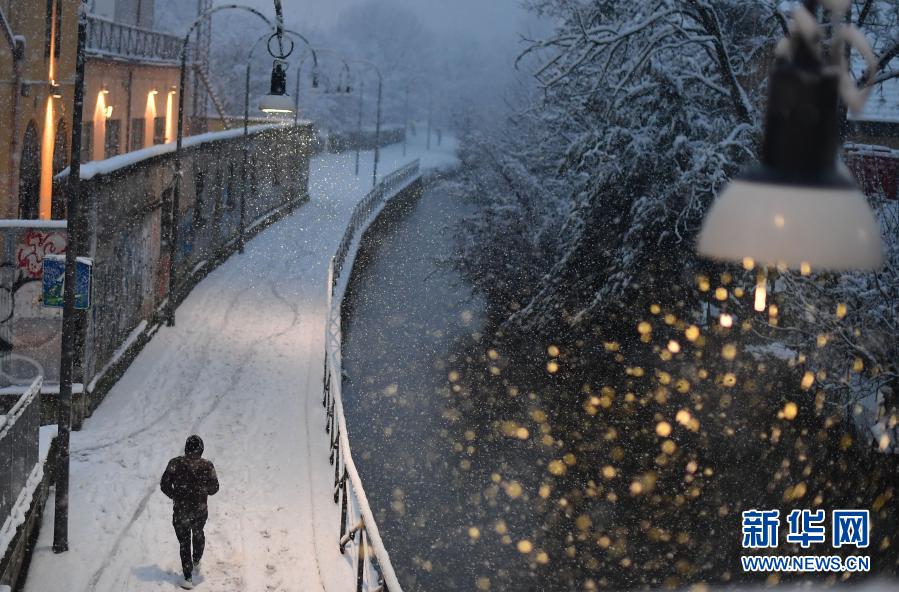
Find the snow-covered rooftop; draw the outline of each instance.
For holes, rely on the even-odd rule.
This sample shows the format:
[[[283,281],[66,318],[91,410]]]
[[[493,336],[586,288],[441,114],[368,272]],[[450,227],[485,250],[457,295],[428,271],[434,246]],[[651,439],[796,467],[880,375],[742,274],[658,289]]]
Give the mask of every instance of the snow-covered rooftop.
[[[870,94],[864,109],[861,114],[850,117],[856,121],[883,122],[895,123],[899,123],[899,79],[892,79],[886,81],[874,88]]]

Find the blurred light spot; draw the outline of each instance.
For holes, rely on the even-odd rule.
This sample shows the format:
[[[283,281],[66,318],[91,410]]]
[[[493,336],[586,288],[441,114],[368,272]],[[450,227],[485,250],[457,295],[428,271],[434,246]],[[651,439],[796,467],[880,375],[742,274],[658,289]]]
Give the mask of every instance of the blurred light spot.
[[[766,281],[763,275],[760,274],[756,285],[755,292],[754,309],[758,312],[764,311],[766,307]]]
[[[810,371],[806,371],[803,376],[801,380],[801,386],[802,390],[809,390],[813,384],[815,379],[814,374]]]
[[[798,406],[793,402],[788,402],[784,407],[782,411],[783,417],[788,420],[794,420],[798,414]]]
[[[737,353],[737,349],[736,344],[730,343],[724,345],[722,349],[722,356],[725,360],[730,361],[735,360]]]
[[[521,485],[516,481],[511,481],[505,485],[505,491],[508,496],[513,499],[516,499],[522,495],[523,489]]]
[[[558,476],[564,475],[567,471],[567,467],[563,461],[555,459],[548,463],[548,469],[551,474]]]

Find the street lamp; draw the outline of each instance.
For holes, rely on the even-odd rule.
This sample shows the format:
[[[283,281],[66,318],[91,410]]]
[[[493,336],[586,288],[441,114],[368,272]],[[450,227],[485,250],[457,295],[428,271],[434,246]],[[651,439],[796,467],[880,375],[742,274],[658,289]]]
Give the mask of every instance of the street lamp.
[[[407,149],[409,128],[409,105],[410,87],[413,82],[424,82],[426,87],[430,87],[425,77],[419,74],[408,80],[405,91],[404,106],[404,129],[403,156],[405,157],[407,153]],[[428,90],[428,107],[427,130],[427,149],[430,150],[431,123],[432,113],[432,96],[430,90]]]
[[[883,248],[878,225],[867,202],[842,164],[838,164],[837,153],[840,145],[838,107],[842,69],[823,63],[816,21],[809,11],[814,11],[816,2],[807,2],[808,9],[797,7],[790,38],[779,46],[778,58],[770,78],[765,135],[762,147],[762,162],[737,177],[715,202],[705,219],[698,239],[698,251],[701,255],[722,260],[755,262],[762,266],[778,266],[801,270],[806,273],[812,268],[829,270],[874,269],[881,265]],[[840,48],[835,47],[830,50],[842,59]]]
[[[185,35],[182,42],[179,87],[178,94],[179,100],[175,160],[175,173],[173,195],[170,210],[170,219],[171,223],[169,253],[169,283],[168,298],[166,304],[166,326],[174,326],[177,291],[176,263],[178,246],[178,218],[180,206],[180,193],[182,172],[181,151],[183,144],[184,122],[184,91],[187,63],[187,48],[191,36],[200,23],[221,11],[234,9],[245,11],[258,17],[265,22],[269,30],[276,28],[260,11],[247,6],[235,4],[229,4],[211,8],[196,19]],[[276,59],[285,57],[281,40],[283,33],[280,1],[275,0],[276,13],[278,16],[277,35],[282,55],[271,55]]]
[[[286,91],[286,71],[285,67],[286,63],[280,60],[275,60],[272,68],[270,92],[262,98],[259,107],[262,112],[272,114],[289,114],[294,112],[294,105]]]
[[[383,90],[383,76],[377,65],[371,61],[357,58],[349,61],[362,64],[370,67],[375,72],[378,77],[377,106],[376,113],[376,130],[374,154],[373,175],[373,188],[377,183],[377,172],[380,156],[380,137],[382,108]]]
[[[267,32],[254,43],[247,57],[245,91],[244,128],[243,159],[243,168],[245,180],[241,195],[238,244],[238,253],[244,253],[245,247],[245,230],[246,200],[248,189],[246,180],[249,156],[248,134],[249,120],[249,102],[251,67],[254,54],[260,43],[268,37],[269,47],[269,54],[273,53],[270,46],[272,40],[277,34],[269,36]],[[273,73],[272,88],[269,95],[264,98],[260,107],[266,113],[291,113],[283,103],[283,98],[287,98],[283,87],[275,88],[274,71]],[[315,52],[310,43],[303,35],[291,30],[282,30],[282,34],[287,34],[295,37],[305,43],[315,57]],[[299,109],[298,99],[299,91],[299,83],[298,86],[295,110]],[[275,91],[280,89],[282,98],[276,98]],[[292,53],[293,46],[288,53]],[[283,45],[280,50],[283,52]]]
[[[343,63],[343,73],[349,81],[350,69],[347,62],[340,53],[333,49],[320,47],[310,48],[302,57],[297,67],[296,91],[295,103],[296,107],[295,116],[295,123],[298,122],[300,113],[299,100],[302,77],[302,71],[306,61],[310,54],[313,58],[313,68],[311,85],[313,89],[319,88],[319,81],[318,66],[319,68],[318,54],[328,53],[333,54]],[[351,88],[348,81],[346,86],[342,89],[338,83],[338,92],[342,92],[351,93]],[[357,156],[357,176],[358,174],[358,154]]]

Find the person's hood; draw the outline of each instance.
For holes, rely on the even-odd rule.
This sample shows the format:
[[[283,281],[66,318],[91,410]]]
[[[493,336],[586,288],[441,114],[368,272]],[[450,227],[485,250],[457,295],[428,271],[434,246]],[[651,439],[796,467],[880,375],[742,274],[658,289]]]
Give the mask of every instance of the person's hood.
[[[198,457],[202,456],[204,449],[204,444],[202,439],[197,435],[192,435],[187,438],[185,446],[185,454],[188,456]]]

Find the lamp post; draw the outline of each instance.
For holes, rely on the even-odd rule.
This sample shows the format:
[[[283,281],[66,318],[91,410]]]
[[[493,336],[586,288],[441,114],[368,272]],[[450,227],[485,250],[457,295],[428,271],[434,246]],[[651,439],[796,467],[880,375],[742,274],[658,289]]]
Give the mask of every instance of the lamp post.
[[[176,262],[178,247],[178,219],[180,207],[180,195],[182,171],[181,152],[183,144],[184,122],[184,91],[187,63],[187,48],[190,38],[198,25],[218,12],[226,10],[242,10],[258,17],[266,23],[268,29],[275,28],[266,16],[259,11],[247,6],[236,4],[230,4],[213,7],[198,17],[193,23],[183,38],[182,47],[180,55],[181,60],[178,96],[178,112],[177,133],[175,155],[175,173],[173,194],[170,213],[169,278],[168,298],[166,305],[166,326],[174,326],[177,291]],[[283,26],[280,21],[281,15],[280,0],[275,0],[276,12],[279,18],[279,22],[276,35],[280,40],[283,33]]]
[[[373,188],[377,183],[377,172],[380,156],[380,138],[383,90],[383,76],[380,70],[376,64],[368,60],[360,59],[353,59],[349,61],[369,66],[376,74],[378,78],[377,103],[376,114],[376,130],[374,154],[373,175],[372,174],[373,184]]]
[[[358,137],[356,142],[355,159],[355,174],[358,178],[360,163],[360,146],[363,135],[362,130],[363,111],[364,103],[364,79],[360,79],[359,98],[359,102],[357,126]]]
[[[299,121],[300,107],[301,75],[302,66],[307,56],[312,54],[313,60],[313,71],[312,88],[318,88],[317,72],[318,66],[317,52],[310,46],[304,54],[297,68],[297,73],[295,93],[295,101],[294,124],[297,125]]]
[[[268,39],[269,46],[274,35],[266,33],[254,43],[247,57],[245,84],[244,127],[243,158],[243,166],[244,182],[240,200],[238,251],[242,255],[245,250],[245,236],[246,202],[248,190],[247,173],[249,158],[249,148],[248,141],[250,84],[252,60],[256,50],[262,41]],[[315,51],[306,37],[295,31],[284,29],[281,34],[286,34],[301,40],[312,54],[316,62]],[[299,82],[297,87],[294,124],[298,122],[296,115],[299,109]],[[280,50],[283,52],[283,45]]]
[[[84,90],[85,52],[87,29],[87,0],[83,0],[79,6],[71,147],[71,160],[66,197],[68,241],[65,258],[63,324],[60,363],[60,388],[58,402],[58,418],[57,455],[53,551],[59,553],[68,551],[68,510],[70,463],[70,433],[72,416],[72,388],[76,322],[75,313],[77,255],[83,244],[82,205],[80,199],[80,176]]]
[[[407,153],[407,149],[409,128],[409,95],[410,91],[408,83],[405,90],[404,103],[404,127],[403,150],[403,156],[405,157]]]
[[[420,74],[413,77],[412,80],[407,81],[405,92],[404,107],[404,129],[403,156],[405,157],[407,153],[407,149],[409,126],[409,99],[411,82],[415,81],[419,82],[424,81],[427,85],[427,80]],[[430,149],[431,112],[431,93],[429,87],[428,94],[428,99],[429,103],[428,112],[428,149]]]
[[[297,68],[296,97],[297,115],[299,112],[299,102],[300,86],[302,78],[302,71],[308,57],[312,54],[313,60],[313,69],[312,88],[319,88],[318,75],[318,54],[328,53],[333,54],[342,62],[344,71],[348,79],[350,73],[350,69],[347,62],[338,51],[330,48],[316,47],[313,51],[305,53],[301,59]],[[346,85],[347,92],[349,92],[349,84]]]
[[[712,258],[757,264],[763,267],[782,266],[807,272],[813,268],[830,270],[875,269],[881,266],[883,248],[879,228],[869,207],[853,180],[836,160],[840,142],[838,107],[841,78],[839,69],[823,61],[814,15],[818,2],[808,0],[804,7],[797,8],[789,40],[785,42],[770,77],[769,95],[761,162],[736,178],[714,203],[704,221],[698,243],[698,253]],[[764,290],[758,290],[756,309],[764,309]],[[837,60],[842,59],[843,52],[837,43],[830,51]]]

